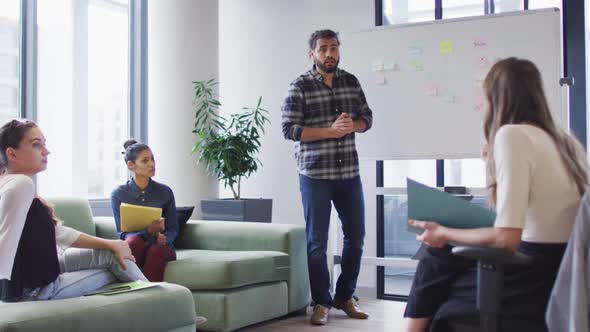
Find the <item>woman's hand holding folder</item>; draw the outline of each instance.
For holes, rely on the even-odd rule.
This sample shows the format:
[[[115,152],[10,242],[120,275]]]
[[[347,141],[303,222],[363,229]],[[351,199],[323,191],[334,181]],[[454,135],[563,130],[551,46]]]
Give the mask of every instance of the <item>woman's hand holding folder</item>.
[[[421,234],[416,236],[416,239],[432,247],[437,247],[441,248],[448,244],[448,239],[446,235],[446,227],[443,226],[435,222],[429,221],[423,221],[411,219],[407,222],[412,226],[420,228],[425,231]]]
[[[164,218],[160,218],[160,219],[155,221],[146,228],[147,233],[154,237],[158,237],[158,233],[159,234],[165,230],[165,220]]]
[[[165,229],[165,219],[163,218],[158,219],[160,220],[155,221],[147,227],[146,231],[152,236],[156,239],[156,242],[162,245],[166,245],[167,244],[167,240],[166,236],[162,233]]]

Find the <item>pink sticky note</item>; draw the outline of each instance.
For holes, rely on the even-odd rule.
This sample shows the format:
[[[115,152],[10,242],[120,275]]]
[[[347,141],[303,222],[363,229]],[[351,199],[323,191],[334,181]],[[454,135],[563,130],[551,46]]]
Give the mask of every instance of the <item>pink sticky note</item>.
[[[488,58],[484,56],[481,56],[477,58],[477,62],[479,66],[479,67],[483,68],[488,67],[489,63],[489,62]]]
[[[386,81],[385,76],[383,72],[375,72],[375,83],[378,85],[385,85]]]
[[[482,40],[475,40],[473,43],[473,47],[476,48],[480,48],[485,47],[487,46],[487,42],[486,42]]]
[[[439,95],[439,92],[437,87],[435,86],[430,86],[426,88],[426,95],[433,97],[435,97]]]
[[[474,110],[478,112],[483,112],[485,107],[485,100],[483,95],[479,94],[477,98],[476,105],[474,106]]]

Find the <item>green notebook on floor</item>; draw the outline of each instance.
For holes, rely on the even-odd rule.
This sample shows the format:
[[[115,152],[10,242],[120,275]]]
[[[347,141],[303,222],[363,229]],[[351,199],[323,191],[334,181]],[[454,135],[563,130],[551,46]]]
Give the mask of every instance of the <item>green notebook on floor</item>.
[[[117,283],[108,285],[100,289],[86,293],[84,296],[99,295],[111,295],[140,290],[143,289],[158,286],[160,283],[149,282],[137,280],[139,281],[135,281],[126,283]]]
[[[442,191],[425,185],[408,178],[407,183],[408,209],[408,219],[432,221],[436,222],[447,227],[467,229],[472,228],[493,227],[496,216],[495,212],[489,209],[476,205],[465,200]],[[412,226],[408,224],[408,231],[419,234],[423,233],[423,229]]]

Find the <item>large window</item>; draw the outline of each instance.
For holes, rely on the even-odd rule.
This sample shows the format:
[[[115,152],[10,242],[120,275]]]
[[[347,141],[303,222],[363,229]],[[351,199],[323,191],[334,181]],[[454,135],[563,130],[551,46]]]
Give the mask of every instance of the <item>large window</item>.
[[[0,3],[0,126],[9,120],[20,116],[20,98],[19,94],[20,76],[20,31],[19,27],[20,19],[20,0],[2,0]]]
[[[410,259],[417,251],[421,244],[415,240],[415,234],[408,232],[406,228],[407,222],[407,197],[405,193],[407,177],[430,186],[436,186],[436,160],[391,160],[383,162],[383,187],[393,191],[383,196],[383,257],[402,259]],[[381,269],[383,274],[384,293],[400,296],[407,296],[411,285],[415,269],[404,264],[398,266],[388,267]]]
[[[112,189],[126,179],[126,170],[121,153],[123,142],[128,135],[129,26],[128,1],[124,0],[54,0],[50,1],[38,1],[38,82],[37,86],[38,100],[38,121],[46,136],[51,153],[48,171],[39,175],[38,190],[45,196],[68,195],[84,196],[91,198],[108,197]]]
[[[436,160],[389,160],[384,162],[383,166],[384,180],[383,187],[390,188],[405,188],[406,184],[406,178],[408,177],[430,186],[436,186]]]
[[[383,21],[385,25],[427,21],[434,20],[434,1],[386,0],[383,3]]]
[[[444,0],[442,4],[443,18],[446,19],[461,17],[481,15],[485,14],[485,8],[483,0]]]
[[[486,184],[486,177],[485,162],[480,159],[448,159],[444,161],[444,182],[445,186],[463,186],[471,188],[484,188]]]
[[[523,10],[524,8],[524,0],[495,0],[495,5],[494,12],[497,13],[507,12],[514,11]]]
[[[533,9],[548,8],[553,7],[557,8],[561,8],[562,6],[562,0],[529,0],[529,9]]]

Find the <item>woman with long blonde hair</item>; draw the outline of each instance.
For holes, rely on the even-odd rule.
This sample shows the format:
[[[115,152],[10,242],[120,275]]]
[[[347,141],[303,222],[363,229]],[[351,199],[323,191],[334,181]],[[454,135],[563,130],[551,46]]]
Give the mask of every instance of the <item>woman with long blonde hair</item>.
[[[573,225],[580,200],[588,184],[588,166],[584,150],[576,139],[557,126],[552,118],[543,89],[541,74],[533,63],[524,59],[508,58],[495,63],[484,80],[484,92],[488,104],[484,124],[484,131],[487,147],[486,162],[490,205],[495,207],[497,214],[494,227],[473,229],[452,229],[430,221],[409,220],[411,224],[425,230],[417,239],[428,245],[427,253],[418,265],[405,313],[408,331],[445,330],[444,320],[452,317],[478,315],[475,302],[476,278],[473,262],[452,255],[448,242],[491,247],[512,251],[520,251],[534,257],[531,267],[508,268],[505,272],[500,326],[502,330],[509,329],[514,322],[530,321],[536,324],[534,331],[545,330],[544,315],[552,287]]]

